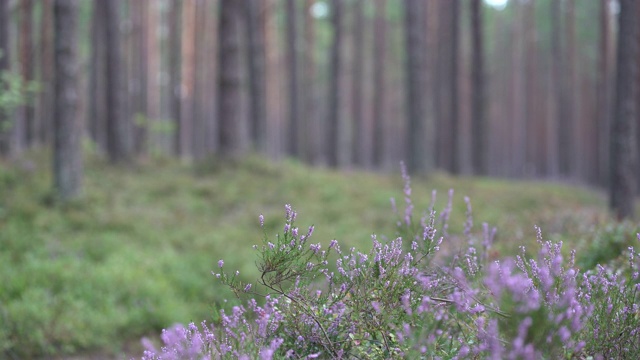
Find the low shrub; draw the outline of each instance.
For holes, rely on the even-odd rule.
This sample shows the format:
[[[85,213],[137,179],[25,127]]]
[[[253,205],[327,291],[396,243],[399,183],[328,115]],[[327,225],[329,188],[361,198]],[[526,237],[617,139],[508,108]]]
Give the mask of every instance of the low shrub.
[[[515,258],[492,260],[489,254],[495,230],[484,224],[481,231],[474,232],[470,201],[463,235],[454,236],[447,233],[452,191],[449,195],[449,205],[438,214],[432,206],[419,218],[414,214],[409,177],[403,172],[405,183],[404,212],[396,210],[398,234],[389,240],[373,234],[370,250],[343,249],[335,239],[327,247],[313,241],[313,226],[303,230],[296,226],[297,213],[287,204],[283,232],[272,239],[265,233],[262,246],[254,246],[260,275],[253,284],[242,281],[237,271],[228,271],[220,259],[214,275],[246,304],[220,310],[219,324],[177,325],[162,332],[162,345],[159,349],[149,340],[143,340],[146,350],[142,359],[260,359],[286,358],[379,359],[400,358],[423,359],[475,359],[640,358],[640,316],[637,253],[628,247],[628,260],[622,269],[600,266],[583,274],[575,264],[575,252],[567,259],[562,254],[562,244],[543,240],[541,229],[537,229],[538,253],[533,257],[523,248]],[[446,263],[436,256],[444,246],[455,247],[455,241],[465,242],[465,250],[448,256]],[[261,215],[260,222],[264,230],[264,219]]]

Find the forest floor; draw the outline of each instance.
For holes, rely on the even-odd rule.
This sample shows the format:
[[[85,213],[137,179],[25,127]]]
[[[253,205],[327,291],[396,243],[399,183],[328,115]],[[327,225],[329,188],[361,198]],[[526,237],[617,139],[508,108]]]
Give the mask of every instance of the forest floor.
[[[68,205],[56,204],[50,188],[49,165],[39,153],[30,161],[17,164],[0,164],[0,292],[0,355],[10,358],[31,358],[114,359],[140,352],[139,339],[146,334],[156,334],[170,324],[216,320],[216,313],[234,296],[211,276],[219,259],[224,259],[226,269],[239,269],[242,278],[250,282],[256,275],[253,244],[260,244],[263,234],[257,216],[264,214],[266,236],[273,237],[284,225],[284,204],[291,204],[298,213],[297,225],[302,229],[315,225],[314,242],[326,243],[337,238],[344,248],[355,247],[369,249],[371,233],[393,238],[399,216],[391,211],[390,198],[395,197],[400,213],[404,214],[403,181],[399,171],[390,174],[314,169],[292,161],[274,163],[255,157],[232,163],[213,160],[192,167],[169,161],[153,161],[126,167],[111,167],[100,160],[88,159],[83,198]],[[484,221],[498,229],[492,256],[514,255],[520,246],[536,247],[535,224],[541,227],[545,239],[564,240],[567,252],[573,247],[592,257],[581,260],[589,264],[617,256],[610,246],[611,241],[623,247],[636,230],[631,224],[614,225],[607,214],[605,196],[591,189],[542,182],[497,180],[488,178],[456,178],[440,173],[412,179],[414,212],[419,218],[430,205],[432,189],[437,190],[436,211],[445,208],[449,188],[455,189],[449,234],[462,234],[466,216],[465,195],[471,199],[475,234],[481,235]],[[594,243],[601,247],[592,252]]]

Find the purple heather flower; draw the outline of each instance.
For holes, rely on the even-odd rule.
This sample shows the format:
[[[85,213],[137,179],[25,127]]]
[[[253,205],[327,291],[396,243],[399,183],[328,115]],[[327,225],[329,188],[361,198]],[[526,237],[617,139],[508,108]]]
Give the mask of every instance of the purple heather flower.
[[[259,216],[259,218],[260,226],[263,227],[264,227],[264,217],[261,213]]]
[[[246,285],[244,289],[245,292],[251,291],[250,290],[252,286],[253,285],[249,283],[249,284]]]
[[[222,268],[224,264],[224,261],[223,260],[219,260],[218,263],[219,268]]]

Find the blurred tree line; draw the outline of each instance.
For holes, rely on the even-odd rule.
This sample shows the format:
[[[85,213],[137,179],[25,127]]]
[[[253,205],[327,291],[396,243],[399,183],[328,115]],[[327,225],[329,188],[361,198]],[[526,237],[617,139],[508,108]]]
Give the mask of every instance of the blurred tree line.
[[[640,10],[633,0],[509,0],[504,2],[469,0],[0,0],[0,71],[9,74],[0,86],[0,100],[16,92],[31,101],[0,101],[0,152],[4,158],[17,158],[27,148],[52,144],[58,152],[56,164],[75,157],[73,168],[81,169],[80,139],[89,139],[97,151],[116,164],[150,156],[175,156],[186,161],[200,161],[212,155],[235,157],[254,151],[275,159],[290,156],[315,166],[392,170],[404,159],[413,173],[428,173],[436,169],[464,175],[560,179],[610,187],[613,207],[622,199],[632,199],[638,183],[636,145],[640,132],[635,104],[639,102],[637,49],[640,39],[635,23]],[[39,84],[35,96],[26,85]]]

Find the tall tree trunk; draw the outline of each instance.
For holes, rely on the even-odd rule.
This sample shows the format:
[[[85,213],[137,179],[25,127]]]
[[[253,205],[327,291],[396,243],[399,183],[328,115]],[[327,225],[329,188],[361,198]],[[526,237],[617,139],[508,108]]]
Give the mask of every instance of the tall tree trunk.
[[[289,107],[286,140],[287,148],[286,150],[289,155],[296,157],[300,156],[301,131],[302,119],[300,112],[300,98],[298,48],[298,13],[296,4],[296,0],[286,0],[286,13],[287,29],[286,33],[287,39],[287,56]]]
[[[158,36],[158,3],[152,0],[148,5],[147,17],[145,21],[146,31],[147,35],[145,44],[148,64],[146,68],[147,74],[147,87],[146,112],[147,116],[145,130],[145,140],[147,144],[146,149],[148,151],[155,150],[158,146],[155,142],[161,139],[152,138],[154,124],[160,120],[160,94],[161,84],[159,80],[159,76],[161,72],[160,55],[160,46]]]
[[[567,104],[567,124],[569,136],[572,140],[570,144],[571,148],[569,151],[568,166],[566,169],[568,176],[580,177],[582,154],[579,150],[581,140],[579,118],[578,114],[579,110],[578,102],[579,100],[580,88],[578,82],[577,70],[580,64],[577,60],[576,47],[575,0],[565,0],[565,9],[566,53],[566,58],[564,63],[565,85],[565,89]]]
[[[386,64],[385,60],[386,56],[386,43],[387,35],[386,14],[387,0],[376,0],[375,5],[375,13],[373,58],[373,138],[373,163],[375,167],[381,168],[384,161],[385,148],[386,90]]]
[[[193,145],[191,149],[191,153],[196,160],[202,159],[205,154],[206,128],[205,123],[206,113],[204,109],[205,104],[213,97],[209,94],[207,98],[203,98],[207,83],[206,79],[207,67],[211,66],[206,57],[207,31],[207,4],[206,0],[196,0],[195,9],[194,63],[194,83],[192,109],[192,124],[191,141]]]
[[[460,122],[459,113],[458,92],[459,43],[458,35],[459,33],[459,0],[451,0],[451,19],[450,23],[451,45],[451,51],[449,55],[450,66],[449,81],[451,82],[450,95],[450,110],[451,132],[449,140],[449,147],[451,154],[451,162],[450,169],[453,174],[459,174],[461,170],[459,151],[459,140]]]
[[[103,40],[105,36],[106,25],[104,24],[103,7],[99,3],[103,0],[94,0],[93,5],[91,44],[91,68],[90,83],[89,130],[90,136],[97,145],[100,150],[106,149],[106,98],[105,87],[106,83],[105,76],[105,66],[106,48]]]
[[[134,1],[129,3],[130,9],[130,19],[132,28],[131,55],[132,62],[131,79],[133,85],[131,97],[132,99],[132,107],[134,139],[134,149],[137,154],[143,154],[146,150],[146,128],[148,123],[147,104],[148,75],[147,71],[148,63],[147,44],[148,32],[148,28],[146,23],[148,10],[151,2],[143,1]]]
[[[78,115],[78,100],[79,92],[77,79],[78,71],[76,50],[77,38],[77,8],[78,4],[76,0],[55,0],[54,6],[55,22],[55,78],[54,127],[55,131],[54,146],[54,186],[60,199],[64,201],[77,197],[81,193],[82,181],[82,160],[80,143],[81,125]]]
[[[486,120],[485,103],[485,84],[484,53],[482,4],[482,0],[471,0],[471,13],[472,63],[472,151],[472,160],[474,173],[480,175],[488,175],[488,168],[487,164],[488,160],[488,125]]]
[[[537,65],[536,63],[537,53],[535,8],[536,0],[531,0],[523,4],[523,41],[524,47],[523,51],[524,61],[524,114],[525,128],[526,134],[524,135],[526,147],[526,165],[524,172],[526,176],[537,176],[540,171],[540,162],[537,155],[541,140],[536,135],[542,119],[538,112],[537,100],[538,96],[536,86],[538,78],[537,73]]]
[[[283,121],[286,115],[283,110],[283,94],[286,90],[283,81],[285,77],[282,61],[282,56],[277,16],[278,12],[278,0],[264,0],[265,7],[264,18],[265,56],[266,57],[265,76],[267,89],[265,94],[267,110],[267,133],[268,137],[267,144],[268,153],[274,159],[280,158],[284,150],[282,147],[284,130]]]
[[[636,76],[638,68],[638,44],[637,35],[638,27],[637,10],[638,2],[634,0],[620,0],[620,6],[618,34],[615,107],[611,133],[611,155],[610,159],[611,167],[611,177],[609,189],[610,206],[618,219],[633,217],[637,182],[636,163],[636,141],[635,136],[636,106]]]
[[[195,0],[183,0],[182,18],[181,65],[181,75],[180,114],[179,118],[180,138],[179,156],[183,159],[191,159],[192,139],[193,112],[195,73],[194,71],[195,61],[195,25],[196,15]]]
[[[353,138],[352,142],[353,146],[352,152],[353,156],[353,161],[355,165],[362,166],[365,164],[365,157],[364,140],[365,136],[363,88],[364,74],[364,47],[365,43],[364,34],[364,0],[356,0],[354,4],[353,13],[353,44],[352,67],[353,76],[352,103],[352,120],[354,125]]]
[[[599,42],[597,91],[598,113],[596,120],[596,130],[597,128],[596,146],[598,150],[598,155],[596,159],[597,183],[604,186],[608,185],[609,161],[608,157],[609,153],[609,134],[611,126],[611,78],[610,74],[611,68],[610,59],[610,55],[612,51],[610,42],[611,36],[611,16],[609,8],[610,0],[600,0],[600,7]]]
[[[220,4],[219,42],[218,100],[218,116],[220,124],[219,138],[220,152],[223,157],[234,157],[240,155],[244,152],[244,145],[242,137],[241,115],[240,111],[241,95],[240,40],[240,29],[242,12],[241,3],[236,0],[221,0]]]
[[[558,173],[562,176],[568,176],[570,173],[573,147],[572,143],[571,130],[572,121],[567,91],[566,56],[563,50],[564,45],[562,19],[563,10],[561,1],[551,1],[551,15],[552,33],[551,46],[553,73],[553,89],[556,110],[555,115],[555,120],[557,136],[557,152]]]
[[[316,0],[305,0],[304,45],[304,89],[304,111],[308,126],[306,136],[308,140],[308,147],[306,151],[308,161],[312,164],[317,164],[320,162],[322,155],[321,145],[322,141],[322,137],[317,135],[322,133],[322,127],[321,120],[318,116],[316,78],[316,54],[315,50],[316,36],[316,23],[311,11],[313,5],[315,4]]]
[[[33,4],[32,0],[20,0],[21,25],[20,36],[20,58],[22,79],[25,85],[34,80],[33,31],[32,32],[33,25],[32,19],[33,17]],[[20,135],[19,143],[29,148],[35,139],[35,116],[33,104],[27,103],[20,108],[23,134]]]
[[[181,116],[181,38],[182,0],[171,0],[171,8],[168,14],[169,46],[169,90],[170,116],[174,123],[173,144],[174,154],[180,156],[182,147],[181,142],[182,137]]]
[[[121,39],[119,27],[119,10],[120,0],[110,0],[108,1],[97,1],[103,8],[104,24],[106,28],[104,32],[106,49],[105,84],[106,99],[107,143],[107,149],[109,160],[113,163],[120,163],[129,160],[130,155],[129,128],[127,120],[124,114],[124,100],[122,96],[125,88],[123,81],[124,61],[122,56],[121,43]]]
[[[330,81],[328,89],[328,107],[327,134],[326,134],[328,165],[336,168],[339,164],[339,146],[341,143],[340,139],[341,109],[341,101],[342,93],[340,84],[340,80],[342,75],[341,63],[342,33],[342,0],[332,0],[331,5],[331,22],[333,30],[333,36],[330,53]]]
[[[0,76],[5,72],[10,71],[10,53],[9,30],[10,19],[9,8],[10,0],[0,0]],[[6,109],[0,108],[0,156],[5,156],[9,155],[10,147],[9,137],[11,125],[10,113]],[[0,81],[0,91],[5,91],[4,86],[7,85]]]
[[[40,37],[41,48],[40,55],[40,81],[42,87],[39,96],[39,112],[38,116],[39,120],[39,125],[37,131],[38,141],[42,143],[48,143],[51,137],[53,118],[53,81],[54,73],[53,16],[53,0],[44,0],[41,4]]]
[[[407,115],[406,138],[408,146],[406,156],[408,170],[412,173],[424,173],[431,170],[432,164],[428,161],[430,157],[426,150],[426,146],[425,115],[425,91],[424,82],[425,78],[424,55],[424,33],[421,6],[422,0],[405,0],[404,4],[405,16],[405,46],[406,56],[405,79]]]
[[[248,62],[250,115],[250,130],[251,140],[255,150],[261,153],[266,152],[266,96],[265,67],[266,63],[264,37],[262,31],[264,28],[264,18],[263,14],[267,8],[262,0],[245,0],[244,10],[246,18],[245,20],[247,28]]]

